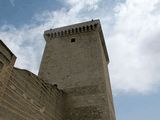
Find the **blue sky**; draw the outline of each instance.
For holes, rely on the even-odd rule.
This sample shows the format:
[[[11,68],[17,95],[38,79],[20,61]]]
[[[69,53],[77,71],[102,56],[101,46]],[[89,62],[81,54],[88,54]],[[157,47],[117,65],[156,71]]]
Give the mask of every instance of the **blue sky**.
[[[27,69],[37,74],[45,43],[43,36],[43,32],[48,29],[61,26],[75,23],[93,19],[100,19],[102,26],[109,54],[110,60],[109,68],[115,105],[116,114],[117,120],[160,120],[159,110],[160,106],[160,73],[159,75],[160,67],[160,0],[44,0],[0,0],[0,37],[15,54],[17,57],[16,66],[22,68]]]

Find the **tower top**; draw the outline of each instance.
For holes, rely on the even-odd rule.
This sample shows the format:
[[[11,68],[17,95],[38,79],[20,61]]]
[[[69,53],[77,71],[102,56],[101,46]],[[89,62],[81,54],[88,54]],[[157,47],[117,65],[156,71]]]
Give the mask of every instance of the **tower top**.
[[[109,59],[106,47],[104,38],[101,27],[100,21],[98,18],[97,20],[93,20],[85,22],[74,24],[62,27],[59,27],[54,29],[46,30],[44,33],[44,37],[46,41],[49,40],[53,39],[58,38],[74,35],[82,33],[92,32],[93,31],[97,31],[99,34],[100,38],[103,48],[105,54],[106,60],[107,61],[109,62]]]
[[[44,37],[47,38],[51,38],[62,37],[74,34],[78,34],[84,32],[88,32],[96,30],[98,27],[99,29],[100,24],[100,20],[90,20],[92,21],[82,22],[84,23],[79,23],[67,26],[57,28],[48,30],[44,32]]]

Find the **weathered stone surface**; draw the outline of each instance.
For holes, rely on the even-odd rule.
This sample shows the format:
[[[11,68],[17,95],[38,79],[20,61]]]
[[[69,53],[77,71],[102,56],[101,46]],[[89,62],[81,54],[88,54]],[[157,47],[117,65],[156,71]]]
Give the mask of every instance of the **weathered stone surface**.
[[[16,59],[15,55],[8,49],[2,41],[0,41],[0,120],[115,120],[115,114],[114,109],[111,89],[108,70],[107,65],[108,67],[109,60],[99,20],[90,21],[82,23],[49,30],[44,32],[44,36],[46,41],[46,45],[38,77],[29,71],[20,69],[13,67]]]
[[[100,21],[95,19],[95,21],[91,21],[83,23],[68,26],[49,30],[45,31],[44,35],[46,41],[46,45],[39,72],[39,77],[45,80],[51,84],[57,84],[59,88],[63,90],[67,95],[66,105],[67,107],[67,112],[69,109],[71,114],[67,115],[69,119],[84,120],[87,113],[87,120],[95,118],[95,119],[108,120],[115,120],[115,115],[114,110],[110,83],[108,70],[107,65],[108,67],[109,60],[101,28]],[[94,110],[92,111],[93,105],[97,110],[99,106],[100,110],[101,108],[101,113],[97,119],[92,113]],[[77,108],[88,108],[83,110]],[[77,118],[75,114],[80,114]],[[82,119],[80,116],[83,116]]]

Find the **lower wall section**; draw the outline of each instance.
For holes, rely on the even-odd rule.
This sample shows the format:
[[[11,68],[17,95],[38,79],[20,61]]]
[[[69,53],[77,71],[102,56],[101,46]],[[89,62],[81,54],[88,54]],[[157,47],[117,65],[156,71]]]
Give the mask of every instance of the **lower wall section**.
[[[107,93],[102,91],[102,87],[97,85],[77,87],[73,88],[64,89],[63,91],[58,89],[56,85],[53,85],[46,83],[31,72],[14,68],[11,72],[7,70],[5,76],[0,76],[0,87],[4,89],[0,89],[0,120],[115,120],[114,113],[112,106],[112,101]],[[11,76],[9,77],[5,77],[6,75]]]
[[[112,111],[110,109],[109,104],[110,104],[107,98],[108,98],[108,94],[105,92],[101,91],[102,88],[97,85],[98,86],[94,85],[96,86],[85,86],[77,88],[72,88],[63,90],[67,93],[67,97],[66,104],[68,108],[66,113],[68,112],[67,116],[67,120],[116,120],[113,118],[114,117],[110,115]],[[83,91],[84,92],[79,92],[79,91]]]
[[[102,112],[99,106],[84,106],[86,107],[82,107],[74,108],[70,109],[69,117],[70,116],[68,119],[71,120],[100,120],[102,115]]]
[[[4,92],[3,91],[3,96],[0,100],[0,120],[63,120],[64,118],[64,103],[65,95],[61,90],[57,89],[57,86],[48,84],[41,80],[35,75],[25,70],[21,70],[16,68],[14,68],[12,72],[11,76],[8,82],[2,85],[6,87],[6,88]]]

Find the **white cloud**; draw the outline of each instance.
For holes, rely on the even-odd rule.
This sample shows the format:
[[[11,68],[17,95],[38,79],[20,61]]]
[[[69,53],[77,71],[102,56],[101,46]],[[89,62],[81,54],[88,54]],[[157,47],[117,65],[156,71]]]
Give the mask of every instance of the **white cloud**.
[[[73,23],[84,20],[84,18],[81,18],[77,19],[77,15],[83,7],[89,6],[90,5],[94,5],[94,2],[90,3],[89,0],[86,3],[87,0],[82,2],[80,9],[79,10],[79,5],[74,9],[77,9],[77,11],[74,11],[72,7],[71,7],[68,12],[67,10],[63,8],[57,11],[45,11],[40,15],[35,15],[34,19],[35,23],[28,25],[25,25],[20,28],[17,28],[11,25],[4,25],[0,27],[0,37],[15,54],[17,57],[16,66],[22,68],[28,69],[37,74],[41,58],[45,43],[45,41],[43,37],[43,32],[48,29]],[[37,25],[36,26],[36,22],[40,22],[39,21],[43,24]],[[71,0],[70,2],[66,2],[70,4],[71,4]],[[79,3],[77,0],[77,4],[79,4]]]
[[[80,9],[78,10],[83,9],[86,7],[88,10],[94,9],[97,9],[98,7],[98,5],[97,4],[102,0],[66,0],[66,1],[70,6],[71,4],[72,9],[77,10],[75,9]]]
[[[15,0],[9,0],[12,6],[15,7]]]
[[[154,90],[159,85],[160,81],[160,75],[158,72],[160,69],[160,50],[158,46],[160,46],[159,36],[160,30],[160,15],[152,14],[152,11],[156,9],[155,6],[158,1],[156,0],[127,0],[125,4],[120,5],[119,11],[116,15],[116,22],[112,31],[111,32],[108,42],[109,46],[111,63],[110,65],[111,77],[114,90],[118,92],[122,91],[123,92],[138,92],[146,94]]]
[[[128,0],[124,3],[110,3],[104,0],[66,0],[65,4],[69,6],[69,8],[62,8],[56,11],[45,11],[40,15],[35,15],[34,20],[36,22],[38,21],[43,24],[37,25],[34,23],[31,25],[26,25],[20,28],[16,28],[12,26],[5,25],[0,28],[0,36],[4,41],[12,50],[18,58],[16,64],[17,67],[25,68],[37,73],[42,53],[45,43],[43,37],[43,31],[47,29],[74,23],[82,21],[89,20],[97,18],[101,19],[103,29],[105,36],[111,62],[109,66],[110,70],[110,75],[113,89],[115,94],[117,94],[120,92],[136,92],[145,94],[155,90],[158,86],[160,82],[160,76],[158,72],[160,69],[160,44],[159,40],[160,30],[160,16],[157,11],[159,5],[158,0]],[[113,6],[112,8],[109,6]]]
[[[44,41],[42,40],[42,36],[43,37],[41,32],[43,28],[39,27],[35,27],[27,28],[29,27],[24,27],[20,29],[18,29],[13,26],[9,26],[5,25],[0,30],[0,36],[1,38],[6,44],[13,52],[18,57],[16,62],[16,66],[21,67],[19,68],[24,68],[29,69],[34,72],[37,72],[38,67],[39,63],[40,54],[42,54],[42,49],[44,46]]]

